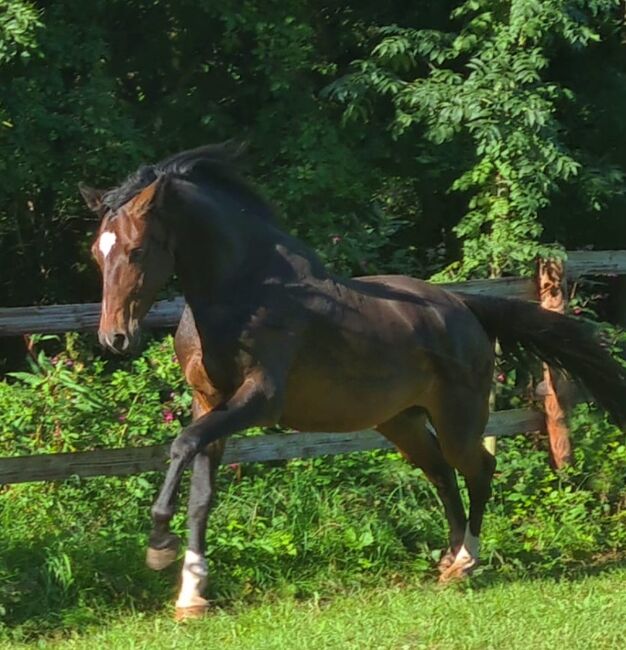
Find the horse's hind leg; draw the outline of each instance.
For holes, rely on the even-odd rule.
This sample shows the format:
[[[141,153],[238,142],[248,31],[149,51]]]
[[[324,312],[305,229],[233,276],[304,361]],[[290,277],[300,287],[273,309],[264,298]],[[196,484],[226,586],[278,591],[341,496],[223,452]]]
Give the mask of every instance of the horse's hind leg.
[[[444,582],[463,577],[472,572],[478,562],[479,546],[479,539],[485,507],[491,495],[491,482],[496,464],[495,459],[483,446],[482,438],[488,417],[488,389],[480,392],[452,388],[441,393],[444,397],[430,413],[432,421],[437,431],[442,452],[446,461],[464,476],[470,499],[469,518],[462,545],[453,562],[442,574],[440,580]]]
[[[421,468],[435,487],[443,506],[449,526],[449,549],[440,562],[440,570],[444,571],[452,563],[463,544],[466,526],[466,518],[459,492],[455,472],[444,459],[438,442],[433,432],[429,430],[427,417],[425,411],[419,408],[413,408],[399,414],[391,420],[378,426],[377,430],[393,443],[404,457],[413,465]]]

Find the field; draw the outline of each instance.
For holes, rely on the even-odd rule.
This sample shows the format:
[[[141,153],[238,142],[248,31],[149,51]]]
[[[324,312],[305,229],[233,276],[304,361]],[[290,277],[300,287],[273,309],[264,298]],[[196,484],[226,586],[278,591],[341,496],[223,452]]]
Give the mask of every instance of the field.
[[[471,584],[441,590],[431,584],[419,582],[361,590],[325,600],[309,599],[302,602],[283,598],[274,602],[216,610],[204,619],[179,625],[166,613],[156,616],[133,614],[94,626],[68,639],[41,641],[35,647],[67,649],[116,648],[151,649],[210,647],[265,650],[364,649],[414,650],[421,649],[541,649],[545,648],[582,649],[622,648],[626,632],[626,597],[623,586],[626,580],[626,568],[611,568],[598,574],[561,579],[501,581],[494,575],[489,582],[479,577]],[[23,647],[6,643],[1,648]]]

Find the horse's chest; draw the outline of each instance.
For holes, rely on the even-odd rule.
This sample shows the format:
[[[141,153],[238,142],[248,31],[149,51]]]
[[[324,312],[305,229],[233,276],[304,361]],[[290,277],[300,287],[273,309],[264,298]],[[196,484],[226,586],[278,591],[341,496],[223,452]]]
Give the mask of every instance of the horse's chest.
[[[245,377],[248,370],[255,362],[255,351],[257,347],[257,334],[254,328],[249,326],[251,318],[239,319],[226,317],[219,319],[215,317],[198,327],[200,345],[192,374],[193,378],[192,385],[210,386],[212,393],[227,397],[239,386]]]

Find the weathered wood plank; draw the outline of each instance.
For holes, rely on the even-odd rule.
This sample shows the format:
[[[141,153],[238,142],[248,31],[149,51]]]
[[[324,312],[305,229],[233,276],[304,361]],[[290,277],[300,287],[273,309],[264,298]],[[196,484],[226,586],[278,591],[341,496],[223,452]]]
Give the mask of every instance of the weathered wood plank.
[[[0,336],[14,336],[24,334],[76,332],[88,332],[97,330],[100,314],[100,303],[86,303],[32,307],[0,308]],[[185,303],[181,296],[174,299],[156,302],[144,320],[146,327],[173,327],[178,324]]]
[[[84,452],[4,458],[0,459],[0,484],[60,480],[75,476],[85,477],[98,476],[121,476],[165,469],[169,444],[136,448],[104,449]],[[228,441],[223,463],[248,462],[260,462],[298,458],[306,458],[392,447],[388,441],[373,430],[349,433],[311,433],[269,434],[263,436],[235,438]],[[507,436],[541,430],[545,424],[542,413],[524,409],[517,409],[493,413],[486,429],[486,435]]]
[[[582,275],[608,275],[615,274],[619,275],[626,274],[626,250],[609,250],[605,251],[568,251],[567,256],[566,268],[568,276],[575,277]]]
[[[449,290],[469,293],[522,299],[529,300],[536,300],[536,292],[535,287],[531,279],[516,277],[505,277],[501,278],[473,280],[455,283],[443,283],[439,285]]]
[[[98,324],[100,308],[99,303],[57,305],[34,307],[0,308],[0,336],[15,336],[24,334],[47,333],[61,333],[71,331],[86,332],[95,330]],[[598,274],[626,274],[626,250],[615,251],[568,251],[567,271],[570,277]],[[532,280],[515,277],[442,284],[446,289],[475,293],[535,300],[536,297]],[[149,327],[175,327],[179,320],[185,302],[180,296],[171,300],[157,302],[146,318],[145,325]]]
[[[24,334],[76,332],[88,332],[97,330],[100,313],[100,303],[86,303],[32,307],[0,308],[0,336],[18,336]],[[478,280],[460,283],[440,285],[448,289],[475,293],[533,299],[533,287],[531,281],[523,278],[505,278],[496,280]],[[170,300],[156,302],[144,321],[144,326],[170,328],[178,324],[185,303],[181,296]]]

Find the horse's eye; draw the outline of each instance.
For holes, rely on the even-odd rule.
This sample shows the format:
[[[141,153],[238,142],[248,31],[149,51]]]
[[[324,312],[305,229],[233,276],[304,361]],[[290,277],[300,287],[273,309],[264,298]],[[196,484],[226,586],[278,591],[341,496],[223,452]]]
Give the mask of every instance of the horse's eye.
[[[142,248],[135,248],[130,251],[129,256],[129,261],[132,263],[136,263],[140,261],[142,257],[144,252]]]

